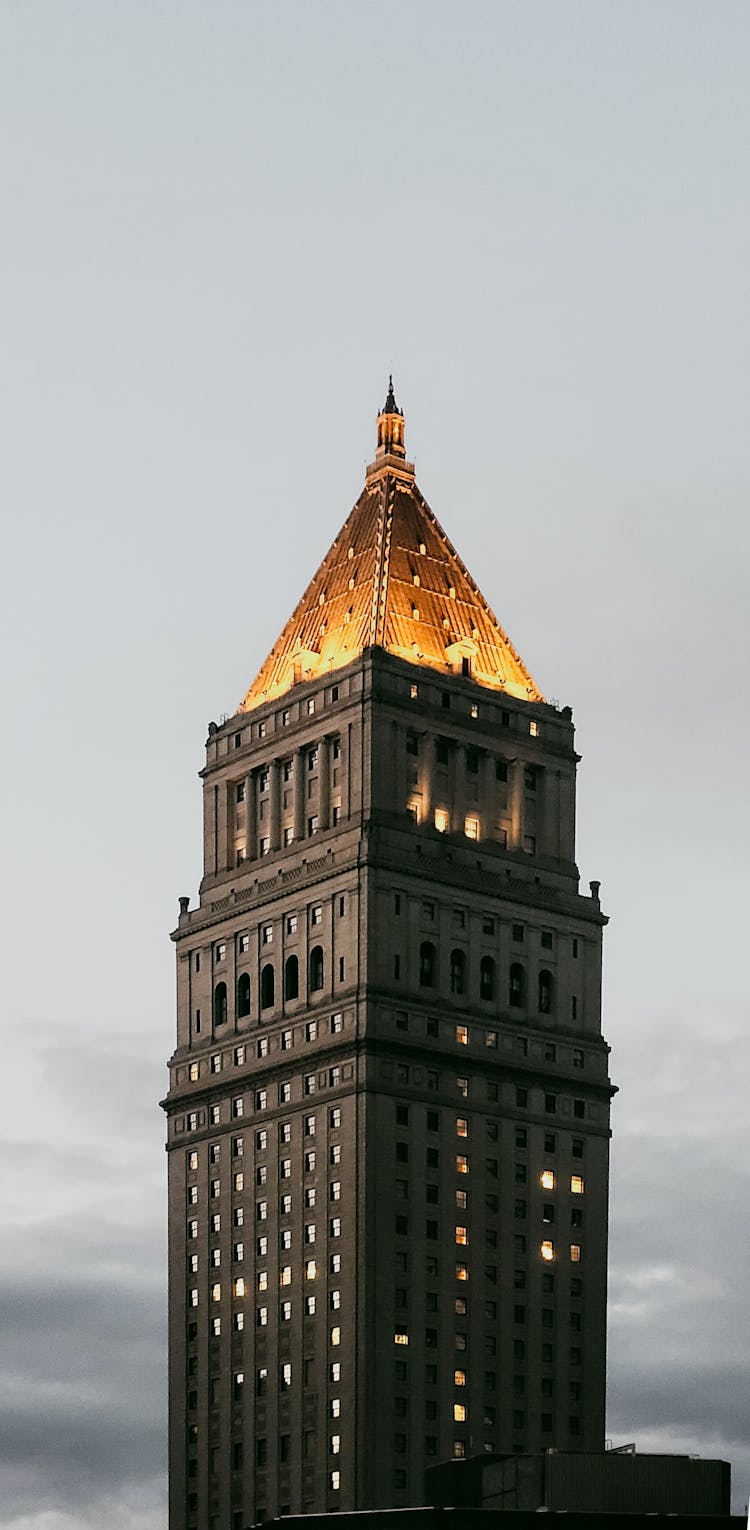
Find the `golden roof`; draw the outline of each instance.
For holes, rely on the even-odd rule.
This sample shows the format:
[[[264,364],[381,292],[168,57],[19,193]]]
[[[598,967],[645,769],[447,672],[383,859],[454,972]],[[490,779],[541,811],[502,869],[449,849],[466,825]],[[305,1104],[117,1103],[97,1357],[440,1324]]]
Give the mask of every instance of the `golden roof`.
[[[378,417],[378,443],[375,462],[367,469],[365,488],[237,710],[245,712],[288,691],[299,680],[309,680],[349,664],[368,647],[377,646],[408,661],[444,673],[468,671],[479,683],[529,701],[545,699],[416,485],[413,466],[405,460],[403,415],[396,405],[391,381],[385,407]]]

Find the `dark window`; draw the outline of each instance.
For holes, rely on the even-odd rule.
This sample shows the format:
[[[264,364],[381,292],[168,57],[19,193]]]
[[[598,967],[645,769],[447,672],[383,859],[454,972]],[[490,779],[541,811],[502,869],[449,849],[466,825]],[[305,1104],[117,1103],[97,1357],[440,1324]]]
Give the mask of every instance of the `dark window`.
[[[573,1104],[573,1111],[574,1117],[580,1119],[585,1117],[585,1101],[582,1099],[574,1099]]]
[[[438,1111],[428,1110],[426,1118],[427,1131],[438,1131],[440,1124],[439,1113]]]
[[[251,1004],[251,990],[250,977],[248,973],[242,973],[238,979],[237,988],[237,1014],[239,1018],[246,1017],[250,1014]]]
[[[292,1000],[299,997],[299,965],[297,955],[292,955],[287,958],[285,966],[284,989],[284,997],[288,1000]]]
[[[477,775],[479,767],[479,758],[478,753],[474,750],[466,750],[466,768],[468,773]]]
[[[538,1008],[540,1014],[551,1014],[553,1005],[553,980],[551,972],[547,970],[543,970],[539,972],[538,987]]]
[[[526,766],[524,769],[524,786],[527,791],[535,791],[537,784],[537,776],[535,766]]]
[[[407,753],[413,755],[417,755],[419,751],[419,743],[417,735],[413,733],[407,733],[406,746]]]
[[[315,946],[310,953],[309,964],[309,984],[311,993],[322,990],[324,985],[324,961],[323,950],[321,946]]]
[[[438,738],[436,746],[436,759],[438,764],[447,764],[449,757],[449,748],[448,741],[443,738]]]
[[[544,1134],[544,1149],[545,1153],[556,1153],[556,1134],[548,1132]]]
[[[275,1000],[275,975],[273,966],[267,963],[263,968],[261,974],[261,1009],[273,1007]]]
[[[422,942],[420,948],[420,967],[419,974],[420,986],[434,987],[436,979],[436,951],[434,945],[430,942]]]
[[[498,781],[507,782],[508,778],[508,768],[507,761],[503,760],[496,760],[495,769],[496,778]]]
[[[574,1137],[572,1140],[572,1156],[576,1158],[582,1158],[584,1155],[584,1140],[580,1138]]]
[[[524,939],[524,926],[521,924],[512,924],[512,940],[516,943],[523,943]]]
[[[451,992],[458,995],[465,994],[465,972],[466,962],[465,953],[458,949],[451,951],[450,966],[450,974]]]
[[[214,1025],[220,1025],[226,1023],[227,1019],[227,988],[226,983],[222,981],[217,984],[214,991]]]
[[[493,1000],[495,992],[495,963],[491,956],[485,956],[481,958],[480,969],[480,998],[484,1000]]]
[[[557,1095],[550,1093],[545,1093],[544,1100],[544,1108],[546,1113],[556,1113],[557,1109]]]
[[[525,993],[526,977],[524,967],[519,963],[513,963],[510,968],[509,979],[509,1002],[511,1006],[522,1008],[525,1003]]]
[[[516,1104],[518,1107],[525,1108],[528,1104],[528,1090],[522,1087],[516,1087]]]
[[[446,692],[441,692],[441,704],[444,709],[450,709],[451,702],[450,693]]]

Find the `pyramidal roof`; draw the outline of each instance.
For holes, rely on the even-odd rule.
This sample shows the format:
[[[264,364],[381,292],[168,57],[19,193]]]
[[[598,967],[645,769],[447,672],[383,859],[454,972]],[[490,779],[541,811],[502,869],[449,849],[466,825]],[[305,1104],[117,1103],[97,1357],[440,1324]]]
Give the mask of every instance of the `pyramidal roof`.
[[[380,647],[401,658],[446,674],[467,671],[480,683],[525,700],[545,699],[416,485],[413,465],[405,461],[404,416],[396,405],[391,378],[387,399],[378,419],[377,457],[367,470],[365,488],[238,708],[243,713],[288,691],[299,680],[309,680],[349,664],[368,647]]]

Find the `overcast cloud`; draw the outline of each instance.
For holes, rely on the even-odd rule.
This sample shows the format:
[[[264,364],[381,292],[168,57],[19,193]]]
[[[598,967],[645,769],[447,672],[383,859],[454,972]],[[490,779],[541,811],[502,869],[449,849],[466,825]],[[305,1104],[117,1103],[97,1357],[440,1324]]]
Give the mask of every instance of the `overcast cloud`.
[[[358,493],[391,368],[420,485],[546,694],[574,705],[580,750],[579,859],[583,882],[599,877],[608,913],[604,1021],[615,1082],[611,1248],[609,1434],[616,1442],[730,1458],[738,1510],[749,1496],[747,1100],[748,411],[750,12],[732,0],[500,0],[256,5],[255,0],[40,0],[0,7],[0,356],[2,818],[0,916],[4,950],[0,1394],[0,1530],[163,1530],[166,1508],[164,1065],[173,1045],[173,973],[168,931],[200,878],[200,766],[207,719],[233,710]]]

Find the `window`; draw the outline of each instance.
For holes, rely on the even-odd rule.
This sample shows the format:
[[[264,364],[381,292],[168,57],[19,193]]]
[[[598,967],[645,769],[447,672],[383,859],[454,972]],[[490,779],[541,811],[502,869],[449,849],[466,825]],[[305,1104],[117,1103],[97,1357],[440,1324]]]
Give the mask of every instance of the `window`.
[[[579,1175],[572,1175],[571,1177],[570,1186],[571,1192],[575,1194],[584,1194],[584,1179]]]
[[[542,1259],[548,1262],[554,1260],[555,1255],[554,1244],[551,1240],[544,1240],[541,1244],[540,1251]]]
[[[464,1138],[468,1137],[468,1120],[465,1118],[456,1117],[456,1135],[460,1138]]]
[[[434,987],[436,979],[436,951],[434,945],[430,942],[422,942],[420,948],[420,957],[419,978],[420,986],[427,987]]]
[[[297,955],[290,955],[286,961],[284,971],[284,996],[286,1000],[293,1000],[299,998],[299,965]]]
[[[466,962],[465,953],[457,948],[451,952],[450,963],[450,980],[451,992],[457,995],[462,995],[465,991],[465,976]]]
[[[319,926],[322,922],[322,905],[313,905],[310,910],[310,924],[313,926]]]
[[[570,1262],[577,1263],[581,1261],[581,1245],[577,1244],[570,1244]]]
[[[575,1137],[572,1138],[571,1149],[572,1156],[578,1158],[582,1158],[584,1154],[584,1139]]]
[[[275,999],[275,975],[273,966],[269,963],[262,968],[261,977],[261,1008],[266,1009],[274,1006]]]
[[[457,1025],[455,1028],[455,1041],[459,1044],[464,1045],[468,1045],[469,1037],[468,1027],[463,1025]]]
[[[586,1109],[585,1108],[585,1101],[582,1099],[574,1099],[573,1104],[573,1113],[574,1117],[580,1119],[585,1118]]]
[[[226,1023],[228,1018],[227,1011],[227,987],[226,983],[222,981],[215,986],[214,993],[214,1024],[218,1026]]]
[[[582,1069],[584,1066],[584,1053],[581,1049],[573,1048],[572,1055],[572,1064],[575,1069]]]
[[[467,1228],[458,1224],[455,1228],[455,1241],[456,1245],[463,1246],[468,1245],[469,1239]]]
[[[497,1049],[498,1045],[498,1032],[491,1030],[486,1030],[484,1034],[485,1046],[492,1049]]]
[[[511,1006],[522,1007],[525,1003],[526,975],[523,966],[519,963],[514,963],[510,965],[509,978],[509,1002]]]
[[[339,1012],[332,1014],[330,1021],[330,1030],[332,1034],[337,1034],[343,1031],[343,1015]]]
[[[460,1154],[456,1156],[456,1172],[460,1174],[468,1174],[469,1170],[468,1156]]]
[[[322,990],[324,985],[324,958],[322,946],[315,946],[310,953],[309,964],[309,983],[311,992],[317,992]]]
[[[298,924],[298,917],[296,913],[293,913],[286,916],[286,933],[291,936],[297,932]]]
[[[436,830],[441,833],[448,832],[450,825],[449,812],[441,808],[436,808],[434,815],[434,822]]]
[[[465,819],[464,832],[466,837],[472,840],[478,840],[479,836],[479,819],[474,815],[467,815]]]
[[[256,1111],[261,1111],[267,1108],[267,1089],[261,1089],[256,1091],[255,1096],[255,1107]]]
[[[555,1175],[554,1171],[550,1169],[545,1169],[540,1176],[540,1183],[543,1189],[550,1190],[555,1189]]]
[[[493,1000],[495,992],[495,962],[489,955],[481,958],[480,969],[480,999],[485,1000]],[[485,1036],[496,1034],[487,1032]]]
[[[234,1049],[233,1057],[235,1066],[240,1066],[244,1064],[245,1060],[245,1048],[243,1044]]]
[[[539,972],[538,985],[538,1008],[540,1014],[548,1014],[552,1013],[553,1003],[553,980],[551,972],[543,970]]]

